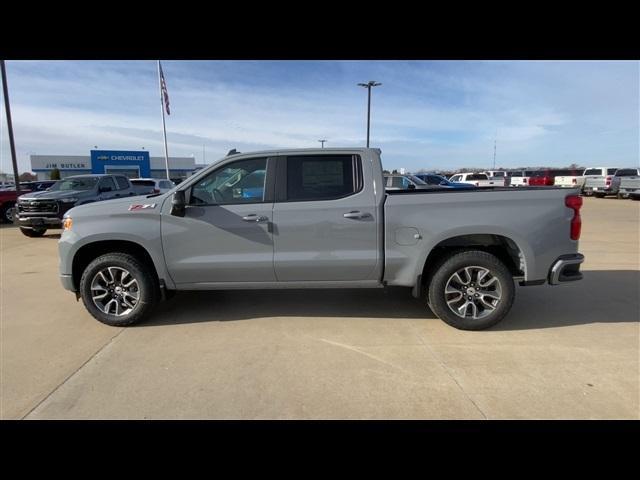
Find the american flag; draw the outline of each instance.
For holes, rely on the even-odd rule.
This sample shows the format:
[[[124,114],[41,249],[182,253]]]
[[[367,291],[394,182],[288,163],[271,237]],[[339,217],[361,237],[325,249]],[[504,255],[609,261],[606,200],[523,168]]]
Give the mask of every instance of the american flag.
[[[165,110],[166,108],[167,115],[170,115],[170,111],[169,104],[170,106],[168,93],[166,83],[162,69],[161,64],[159,64],[160,75],[161,89],[161,90],[165,105]]]

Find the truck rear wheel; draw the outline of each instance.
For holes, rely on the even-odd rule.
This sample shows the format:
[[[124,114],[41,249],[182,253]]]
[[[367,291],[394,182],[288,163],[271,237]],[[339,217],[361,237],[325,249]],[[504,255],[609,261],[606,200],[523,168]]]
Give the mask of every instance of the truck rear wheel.
[[[28,228],[20,227],[21,232],[26,236],[31,237],[42,237],[45,233],[47,229],[45,228]]]
[[[125,326],[140,322],[147,317],[158,301],[159,297],[158,283],[154,272],[144,263],[139,261],[132,255],[125,253],[108,253],[95,259],[85,268],[80,281],[80,292],[85,306],[91,315],[99,321],[112,326]]]
[[[428,289],[429,306],[438,317],[453,327],[464,330],[480,330],[488,328],[500,322],[509,311],[513,303],[515,292],[513,277],[507,268],[496,256],[483,251],[471,250],[458,253],[443,261],[436,270],[430,282]]]

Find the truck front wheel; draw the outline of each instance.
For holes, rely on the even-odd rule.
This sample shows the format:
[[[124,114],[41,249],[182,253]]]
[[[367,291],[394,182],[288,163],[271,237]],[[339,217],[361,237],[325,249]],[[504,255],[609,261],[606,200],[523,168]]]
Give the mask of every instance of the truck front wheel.
[[[147,317],[159,299],[159,289],[155,274],[149,266],[127,253],[109,253],[101,256],[92,261],[85,269],[80,280],[80,291],[85,307],[94,318],[103,323],[113,326],[125,326],[140,322]]]
[[[500,322],[509,311],[513,303],[515,292],[513,277],[505,265],[495,256],[484,251],[472,250],[458,253],[442,262],[431,279],[428,289],[429,306],[438,317],[453,327],[464,330],[480,330],[488,328]]]

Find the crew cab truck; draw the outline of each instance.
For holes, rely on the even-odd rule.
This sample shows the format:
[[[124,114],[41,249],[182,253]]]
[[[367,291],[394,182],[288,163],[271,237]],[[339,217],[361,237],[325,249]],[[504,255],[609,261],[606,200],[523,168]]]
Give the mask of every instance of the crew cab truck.
[[[123,175],[95,174],[71,176],[57,182],[49,189],[20,196],[17,203],[17,210],[14,222],[18,224],[22,233],[29,237],[41,237],[49,228],[62,228],[63,215],[74,206],[106,200],[137,195],[127,177]]]
[[[150,314],[154,305],[167,294],[182,290],[305,288],[379,288],[395,286],[410,288],[415,297],[424,299],[438,317],[459,329],[480,330],[496,324],[508,313],[514,300],[516,280],[521,285],[557,284],[581,279],[580,266],[584,257],[578,253],[581,197],[566,190],[540,187],[409,190],[386,191],[379,149],[324,149],[268,151],[229,155],[182,182],[167,193],[75,207],[65,214],[64,230],[59,241],[60,275],[63,286],[80,297],[90,314],[103,323],[120,327],[141,321]]]

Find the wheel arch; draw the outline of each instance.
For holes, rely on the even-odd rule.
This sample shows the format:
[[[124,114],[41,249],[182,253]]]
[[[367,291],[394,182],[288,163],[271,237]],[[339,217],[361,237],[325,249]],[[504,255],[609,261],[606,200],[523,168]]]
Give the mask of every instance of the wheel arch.
[[[471,250],[478,250],[492,254],[502,261],[513,276],[527,279],[527,255],[519,243],[508,236],[496,233],[474,234],[463,234],[451,236],[441,240],[433,246],[422,263],[414,289],[414,296],[418,296],[423,287],[428,287],[430,281],[437,268],[444,260],[457,252]]]
[[[149,252],[141,245],[135,242],[128,240],[100,240],[94,242],[88,243],[79,248],[74,255],[72,263],[72,276],[74,287],[78,291],[82,274],[86,267],[96,258],[104,254],[117,252],[130,254],[150,268],[151,268],[157,279],[160,280],[155,264]]]

